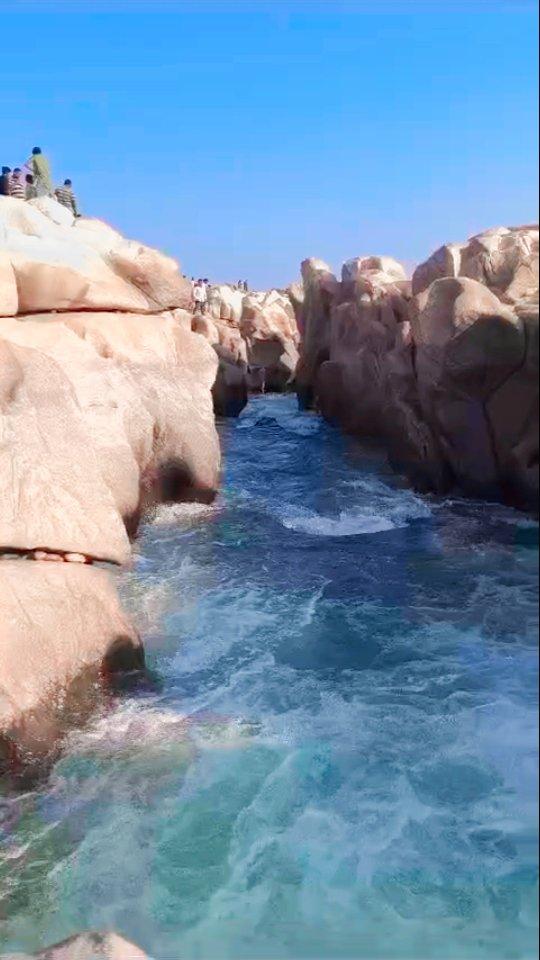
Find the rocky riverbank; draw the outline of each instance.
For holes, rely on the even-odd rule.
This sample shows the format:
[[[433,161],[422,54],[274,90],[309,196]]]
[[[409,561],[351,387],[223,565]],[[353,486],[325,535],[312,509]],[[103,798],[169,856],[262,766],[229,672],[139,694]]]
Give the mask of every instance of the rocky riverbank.
[[[211,393],[219,361],[204,339],[191,331],[191,289],[175,262],[138,243],[126,240],[102,222],[73,218],[66,209],[47,199],[29,203],[0,197],[0,484],[0,645],[2,668],[0,679],[0,755],[9,765],[49,754],[74,713],[79,720],[92,709],[104,681],[118,670],[139,669],[143,661],[142,643],[120,609],[110,570],[131,561],[130,539],[136,534],[141,517],[157,503],[184,500],[212,500],[219,484],[220,457]],[[97,561],[109,569],[96,569]]]
[[[501,500],[534,512],[538,506],[538,227],[527,226],[489,230],[461,244],[444,245],[416,270],[410,282],[401,264],[387,257],[362,257],[344,263],[340,281],[321,260],[308,260],[301,264],[305,295],[300,321],[302,336],[296,382],[301,404],[318,408],[326,418],[354,435],[383,441],[395,468],[406,473],[420,490],[444,493],[454,489],[469,495]]]
[[[496,498],[534,511],[538,502],[538,229],[531,227],[499,228],[438,250],[407,279],[403,267],[390,257],[359,257],[344,264],[340,281],[322,261],[308,260],[302,264],[303,286],[247,294],[225,285],[211,287],[207,314],[193,317],[191,287],[174,261],[95,220],[77,219],[51,199],[24,202],[0,197],[0,479],[3,494],[0,506],[0,737],[4,765],[50,753],[75,715],[78,721],[93,708],[106,679],[119,670],[140,669],[144,659],[141,642],[119,607],[112,572],[130,561],[132,540],[142,519],[156,504],[187,500],[212,501],[219,485],[220,455],[213,413],[238,415],[251,391],[296,389],[303,406],[314,406],[349,433],[384,441],[394,467],[408,474],[419,489]]]

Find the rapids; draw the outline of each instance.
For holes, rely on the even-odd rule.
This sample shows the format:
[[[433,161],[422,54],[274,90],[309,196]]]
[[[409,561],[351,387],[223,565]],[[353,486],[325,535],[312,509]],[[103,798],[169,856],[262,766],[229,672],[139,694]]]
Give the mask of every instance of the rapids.
[[[298,413],[292,396],[254,398],[239,420],[220,425],[225,465],[223,491],[215,507],[163,507],[142,532],[134,568],[119,580],[124,602],[145,635],[150,682],[119,697],[85,730],[74,735],[46,783],[22,795],[1,794],[0,943],[3,950],[34,950],[84,928],[113,928],[146,948],[154,960],[240,960],[250,958],[524,958],[536,955],[536,836],[537,526],[501,505],[417,497],[390,474],[377,452],[344,438],[313,414]]]

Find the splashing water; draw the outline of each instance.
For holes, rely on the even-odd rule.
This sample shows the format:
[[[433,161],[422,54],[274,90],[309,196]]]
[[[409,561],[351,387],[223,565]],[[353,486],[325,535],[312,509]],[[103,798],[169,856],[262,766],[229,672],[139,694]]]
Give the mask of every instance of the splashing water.
[[[263,397],[253,400],[239,422],[222,425],[226,473],[223,493],[213,510],[182,507],[162,510],[142,533],[135,570],[123,578],[124,601],[144,631],[149,664],[159,679],[156,689],[128,697],[73,738],[45,787],[0,801],[3,859],[0,886],[3,949],[35,949],[80,929],[111,927],[139,943],[157,960],[176,958],[524,958],[536,955],[536,615],[537,527],[499,505],[419,499],[388,475],[376,455],[341,437],[312,414],[299,414],[291,397]]]

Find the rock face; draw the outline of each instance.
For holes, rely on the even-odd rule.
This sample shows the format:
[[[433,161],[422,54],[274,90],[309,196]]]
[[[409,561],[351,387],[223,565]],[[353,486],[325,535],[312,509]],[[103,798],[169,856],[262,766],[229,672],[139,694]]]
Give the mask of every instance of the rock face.
[[[305,295],[300,325],[303,332],[296,386],[301,404],[317,405],[328,419],[357,435],[382,439],[396,468],[408,473],[419,488],[444,492],[456,487],[467,494],[501,499],[527,509],[538,509],[538,231],[531,227],[489,230],[464,244],[450,244],[440,249],[415,271],[411,288],[400,265],[389,258],[369,257],[346,262],[340,284],[322,261],[305,261],[302,267]]]
[[[476,280],[487,286],[504,303],[514,305],[524,300],[538,299],[538,265],[539,249],[538,226],[508,227],[495,228],[473,237],[463,244],[450,244],[442,247],[415,270],[412,283],[414,295],[423,292],[436,278],[461,276]]]
[[[244,297],[240,325],[240,331],[247,347],[247,357],[249,366],[257,369],[264,368],[266,390],[279,391],[286,389],[293,381],[298,361],[299,333],[292,304],[288,296],[276,290],[272,290],[267,293],[255,293]]]
[[[121,611],[113,583],[106,570],[70,563],[56,563],[2,560],[0,566],[0,762],[31,763],[46,757],[73,720],[84,720],[95,704],[100,681],[122,669],[140,669],[144,661],[142,646],[135,631]]]
[[[219,367],[214,390],[214,405],[217,415],[238,415],[247,402],[248,393],[264,390],[283,391],[292,385],[298,360],[299,333],[292,299],[287,292],[273,290],[246,294],[226,285],[210,287],[208,315],[194,317],[192,329],[202,335],[212,344],[219,358]]]
[[[132,943],[112,932],[104,931],[89,931],[72,936],[60,943],[49,947],[32,956],[36,960],[148,960],[146,953]],[[25,954],[4,955],[3,960],[31,960],[30,956]]]
[[[191,290],[173,261],[139,244],[128,241],[99,221],[74,220],[66,209],[46,197],[29,204],[12,198],[0,198],[0,541],[0,644],[3,649],[0,670],[0,743],[4,742],[4,758],[23,753],[47,753],[62,728],[55,705],[70,689],[98,689],[80,678],[98,675],[119,645],[124,652],[114,661],[129,667],[142,663],[140,643],[120,612],[108,574],[87,566],[95,560],[124,565],[131,557],[130,542],[141,518],[155,503],[187,500],[212,501],[218,486],[220,457],[211,393],[219,364],[214,349],[191,330]],[[36,716],[44,737],[35,737]]]
[[[115,310],[149,313],[177,307],[188,308],[191,302],[191,286],[181,275],[174,261],[143,245],[126,239],[107,225],[97,220],[75,219],[68,210],[49,198],[42,198],[28,203],[14,198],[3,198],[0,210],[0,248],[13,276],[1,281],[0,291],[6,286],[8,295],[0,295],[0,316],[59,310]],[[6,269],[0,266],[0,279]]]

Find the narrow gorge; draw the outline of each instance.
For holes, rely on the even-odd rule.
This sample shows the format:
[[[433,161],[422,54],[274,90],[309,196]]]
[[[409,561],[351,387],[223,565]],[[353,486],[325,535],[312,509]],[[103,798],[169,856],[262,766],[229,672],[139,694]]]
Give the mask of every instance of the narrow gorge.
[[[287,288],[245,293],[225,284],[211,286],[207,312],[194,315],[191,285],[174,261],[95,220],[74,217],[53,200],[0,198],[0,842],[0,950],[31,955],[84,931],[115,931],[113,941],[80,946],[113,958],[209,957],[219,940],[224,958],[351,957],[360,944],[376,944],[380,958],[409,958],[428,946],[430,955],[492,958],[496,949],[531,951],[535,933],[534,760],[538,474],[538,228],[500,227],[436,251],[408,277],[390,256],[359,256],[344,263],[340,280],[322,260],[304,260],[300,281]]]

